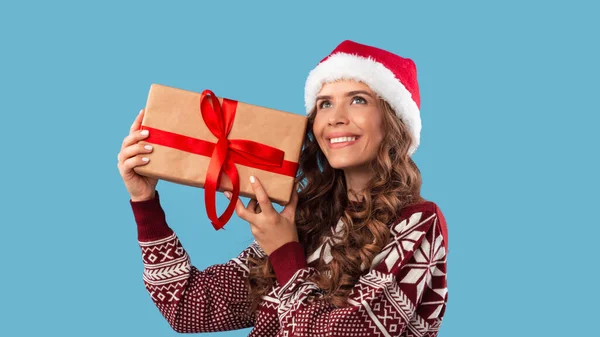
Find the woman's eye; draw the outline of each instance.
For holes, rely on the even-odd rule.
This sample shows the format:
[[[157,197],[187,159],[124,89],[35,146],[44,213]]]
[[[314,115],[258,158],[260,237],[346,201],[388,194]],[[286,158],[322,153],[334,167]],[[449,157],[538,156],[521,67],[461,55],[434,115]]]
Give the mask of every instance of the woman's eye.
[[[353,105],[355,103],[361,104],[365,104],[367,103],[365,99],[359,96],[355,96],[352,101]]]
[[[328,101],[323,101],[319,104],[319,108],[321,109],[325,108],[329,108],[331,105],[332,104]]]

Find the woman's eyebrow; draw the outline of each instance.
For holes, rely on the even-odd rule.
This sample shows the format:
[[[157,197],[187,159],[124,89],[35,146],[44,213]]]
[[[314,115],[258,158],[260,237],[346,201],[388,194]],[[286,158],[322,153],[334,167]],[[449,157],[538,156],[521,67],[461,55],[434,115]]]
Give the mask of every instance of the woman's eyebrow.
[[[367,91],[361,90],[357,90],[355,91],[351,91],[346,93],[345,96],[349,97],[350,96],[354,96],[358,94],[363,94],[373,97],[373,95]],[[329,95],[320,95],[322,96],[317,96],[316,100],[322,100],[327,99],[329,100],[333,97]]]
[[[358,94],[363,94],[367,95],[371,97],[373,97],[373,95],[367,91],[362,90],[358,90],[356,91],[352,91],[347,93],[346,96],[354,96]]]

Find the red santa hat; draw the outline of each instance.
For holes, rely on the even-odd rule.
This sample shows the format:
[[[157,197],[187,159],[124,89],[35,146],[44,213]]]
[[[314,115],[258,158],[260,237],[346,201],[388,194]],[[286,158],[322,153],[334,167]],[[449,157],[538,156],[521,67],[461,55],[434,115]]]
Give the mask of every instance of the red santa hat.
[[[419,145],[420,141],[421,122],[420,117],[420,97],[417,76],[416,65],[411,59],[402,57],[382,49],[346,40],[340,44],[309,73],[305,86],[305,105],[307,115],[315,108],[316,98],[323,84],[342,79],[359,81],[364,83],[383,99],[388,102],[397,115],[408,128],[414,138],[414,142],[409,151],[409,155],[413,154]]]

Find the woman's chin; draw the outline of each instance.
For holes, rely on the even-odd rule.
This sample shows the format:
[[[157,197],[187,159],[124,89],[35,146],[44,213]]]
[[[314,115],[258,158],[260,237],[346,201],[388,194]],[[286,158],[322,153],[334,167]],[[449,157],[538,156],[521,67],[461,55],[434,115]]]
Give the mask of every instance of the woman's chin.
[[[330,166],[335,169],[344,170],[351,169],[356,166],[357,166],[357,163],[343,160],[337,160],[332,161],[329,161]]]

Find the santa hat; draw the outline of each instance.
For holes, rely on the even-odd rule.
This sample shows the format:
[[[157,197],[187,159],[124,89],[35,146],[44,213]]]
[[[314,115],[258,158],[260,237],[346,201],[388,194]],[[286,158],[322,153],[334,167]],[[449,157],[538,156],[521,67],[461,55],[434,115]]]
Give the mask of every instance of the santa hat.
[[[411,59],[402,57],[382,49],[346,40],[340,44],[309,73],[305,86],[305,105],[307,114],[315,108],[316,98],[323,84],[342,79],[355,80],[366,84],[383,99],[388,102],[397,115],[408,128],[414,138],[414,142],[409,150],[409,156],[415,152],[420,142],[421,121],[420,116],[420,98],[417,77],[416,65]]]

